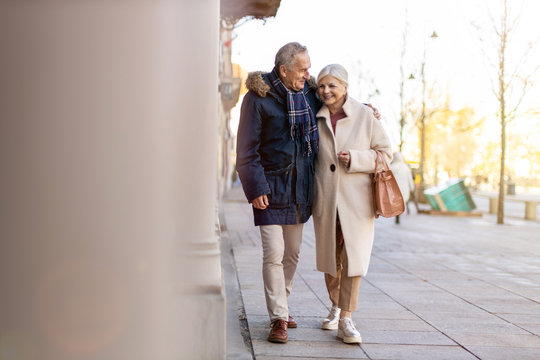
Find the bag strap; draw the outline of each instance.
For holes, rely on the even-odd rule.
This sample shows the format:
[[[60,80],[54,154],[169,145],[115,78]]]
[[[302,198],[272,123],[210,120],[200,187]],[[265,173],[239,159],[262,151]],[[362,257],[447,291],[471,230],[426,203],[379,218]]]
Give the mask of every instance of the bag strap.
[[[387,162],[384,156],[381,151],[377,150],[375,150],[375,151],[377,155],[376,157],[375,172],[376,174],[378,171],[378,163],[379,157],[380,157],[382,161],[381,162],[383,165],[384,170],[388,171],[389,169],[388,163]]]
[[[376,173],[372,174],[371,173],[371,178],[372,182],[371,186],[372,190],[372,197],[374,216],[376,218],[380,217],[379,216],[377,212],[376,193],[375,187],[376,181]]]

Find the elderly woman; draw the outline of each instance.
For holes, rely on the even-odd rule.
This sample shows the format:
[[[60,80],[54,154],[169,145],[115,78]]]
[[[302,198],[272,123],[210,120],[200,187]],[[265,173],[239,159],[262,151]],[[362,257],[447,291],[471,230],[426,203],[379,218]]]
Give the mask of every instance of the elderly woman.
[[[325,280],[332,306],[329,316],[323,320],[322,329],[338,330],[337,336],[347,343],[361,343],[361,337],[351,318],[351,312],[356,309],[361,278],[366,275],[370,260],[374,234],[374,216],[370,173],[374,173],[376,154],[376,150],[381,151],[389,163],[391,159],[391,147],[389,139],[380,123],[374,116],[370,108],[347,95],[348,81],[347,72],[342,65],[332,64],[323,68],[318,76],[318,93],[324,104],[317,114],[320,142],[320,148],[315,165],[315,177],[313,215],[316,239],[317,269],[325,273]]]

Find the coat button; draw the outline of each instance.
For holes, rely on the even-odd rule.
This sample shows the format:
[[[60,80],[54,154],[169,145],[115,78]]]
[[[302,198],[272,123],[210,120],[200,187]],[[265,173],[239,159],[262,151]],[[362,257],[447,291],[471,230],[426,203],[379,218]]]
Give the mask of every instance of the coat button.
[[[332,164],[330,165],[330,169],[333,173],[334,172],[336,168],[334,164]]]

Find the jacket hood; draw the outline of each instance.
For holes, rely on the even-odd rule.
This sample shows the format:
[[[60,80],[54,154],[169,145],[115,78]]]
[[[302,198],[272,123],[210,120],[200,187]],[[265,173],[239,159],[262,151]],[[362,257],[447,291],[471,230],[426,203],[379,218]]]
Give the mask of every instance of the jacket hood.
[[[255,72],[250,72],[246,81],[245,84],[248,90],[252,91],[261,97],[266,97],[267,93],[272,89],[265,75],[269,73],[256,70]],[[316,79],[312,75],[307,82],[310,89],[314,91],[317,89]]]

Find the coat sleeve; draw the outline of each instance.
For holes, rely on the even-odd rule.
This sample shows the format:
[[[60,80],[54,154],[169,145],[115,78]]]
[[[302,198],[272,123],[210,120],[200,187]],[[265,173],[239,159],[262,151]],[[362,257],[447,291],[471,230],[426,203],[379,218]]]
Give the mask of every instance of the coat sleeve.
[[[237,156],[236,163],[237,169],[245,195],[249,202],[262,195],[270,194],[270,189],[264,174],[264,169],[261,163],[261,158],[259,153],[261,129],[262,129],[262,121],[260,109],[258,108],[255,94],[248,92],[244,98],[242,105],[238,131],[237,136]]]
[[[349,168],[345,170],[349,173],[359,172],[368,173],[375,173],[375,164],[376,154],[375,150],[381,151],[385,157],[388,163],[390,163],[392,158],[391,143],[386,133],[379,120],[376,119],[370,111],[368,114],[368,121],[371,121],[371,130],[370,149],[360,150],[349,149],[351,156],[351,162]]]

